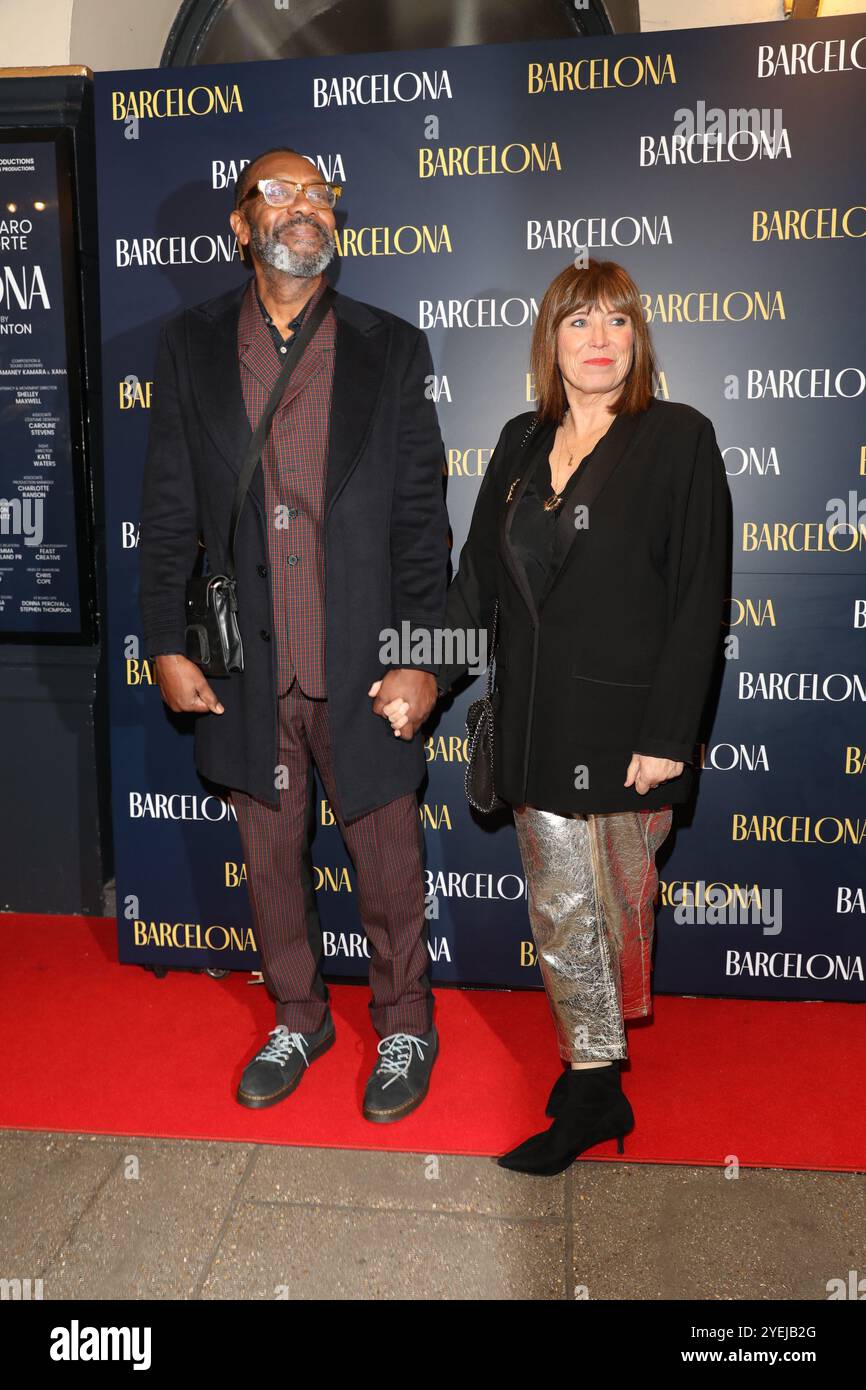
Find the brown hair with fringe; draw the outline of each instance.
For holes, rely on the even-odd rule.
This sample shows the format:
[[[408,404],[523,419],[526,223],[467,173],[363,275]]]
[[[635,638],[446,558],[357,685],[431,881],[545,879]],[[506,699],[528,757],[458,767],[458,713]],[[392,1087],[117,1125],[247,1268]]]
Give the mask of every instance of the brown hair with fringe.
[[[557,334],[561,322],[576,311],[602,307],[607,311],[628,315],[633,325],[633,360],[612,409],[615,414],[635,414],[647,409],[652,399],[657,368],[652,344],[642,309],[638,288],[624,267],[613,261],[599,261],[589,257],[587,268],[565,267],[551,282],[543,296],[534,330],[530,353],[530,367],[535,379],[538,417],[542,421],[561,422],[568,404],[557,356]]]

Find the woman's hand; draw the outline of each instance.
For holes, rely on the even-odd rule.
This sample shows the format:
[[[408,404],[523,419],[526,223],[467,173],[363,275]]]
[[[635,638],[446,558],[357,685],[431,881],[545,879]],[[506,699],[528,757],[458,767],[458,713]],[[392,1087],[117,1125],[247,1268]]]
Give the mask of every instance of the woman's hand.
[[[400,731],[407,722],[409,706],[405,700],[396,698],[383,706],[382,712],[383,716],[388,718],[396,737],[400,737]]]
[[[388,710],[394,711],[400,721],[390,720],[394,735],[408,741],[412,739],[425,722],[435,706],[438,695],[438,691],[435,680],[431,673],[408,668],[393,668],[372,684],[367,693],[373,698],[373,714],[388,718]]]
[[[636,790],[641,796],[661,783],[677,777],[683,772],[684,762],[633,753],[628,768],[624,786],[629,787],[633,783]]]

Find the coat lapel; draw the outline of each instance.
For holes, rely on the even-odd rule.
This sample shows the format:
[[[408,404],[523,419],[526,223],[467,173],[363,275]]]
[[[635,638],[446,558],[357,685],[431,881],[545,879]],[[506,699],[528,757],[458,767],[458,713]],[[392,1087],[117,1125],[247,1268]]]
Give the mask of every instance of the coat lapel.
[[[337,326],[325,496],[326,515],[359,459],[383,387],[388,338],[384,321],[360,302],[338,293],[333,303]],[[227,466],[238,477],[252,433],[242,389],[238,353],[238,324],[247,283],[188,312],[189,353],[193,387],[206,429]],[[269,389],[279,371],[268,367],[254,344],[246,348],[246,359]],[[280,407],[284,406],[321,363],[321,357],[297,367]],[[264,483],[261,463],[255,470],[248,494],[264,512]]]
[[[357,463],[366,442],[386,379],[386,363],[389,337],[384,320],[375,315],[360,302],[338,295],[335,305],[337,320],[336,350],[329,434],[329,447],[325,499],[325,518]]]
[[[237,351],[237,331],[240,308],[246,286],[246,282],[227,294],[189,310],[187,314],[188,344],[191,383],[205,428],[225,461],[235,474],[239,474],[244,453],[252,434],[242,390]],[[248,494],[263,505],[258,469]]]

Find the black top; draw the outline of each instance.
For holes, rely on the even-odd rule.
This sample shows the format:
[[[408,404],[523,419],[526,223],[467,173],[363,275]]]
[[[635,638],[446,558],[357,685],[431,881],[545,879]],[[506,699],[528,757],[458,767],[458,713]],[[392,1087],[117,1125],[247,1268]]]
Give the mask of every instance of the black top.
[[[615,417],[608,429],[569,477],[562,492],[563,501],[555,510],[544,511],[544,503],[554,491],[548,458],[555,436],[555,428],[552,423],[537,428],[533,438],[527,444],[526,466],[531,470],[530,479],[516,506],[510,532],[510,539],[521,560],[536,603],[540,602],[553,556],[556,522],[567,502],[578,474],[585,475],[616,430],[619,417]]]
[[[279,329],[267,310],[258,292],[257,283],[255,290],[258,305],[268,327],[275,347],[279,353],[285,355],[292,340],[298,331],[306,313],[310,300],[306,302],[301,311],[287,326],[292,332],[292,337],[284,340]]]

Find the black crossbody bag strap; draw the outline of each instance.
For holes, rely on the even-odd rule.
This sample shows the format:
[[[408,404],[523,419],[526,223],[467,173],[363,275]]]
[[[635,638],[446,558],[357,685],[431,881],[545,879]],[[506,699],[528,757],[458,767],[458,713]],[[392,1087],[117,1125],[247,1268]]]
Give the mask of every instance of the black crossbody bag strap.
[[[278,406],[292,372],[309,341],[321,323],[336,296],[335,290],[329,284],[324,290],[315,308],[293,338],[285,360],[262,415],[250,440],[237,485],[230,522],[228,551],[226,559],[226,573],[231,580],[235,578],[234,551],[237,528],[247,492],[260,459],[272,418]]]

